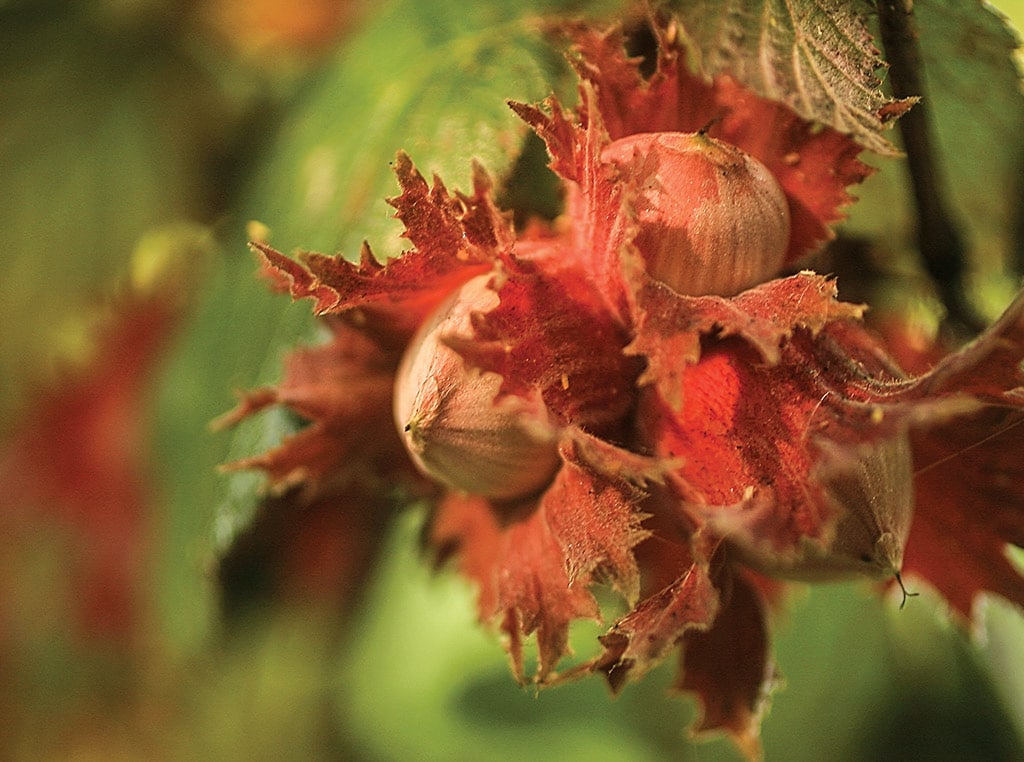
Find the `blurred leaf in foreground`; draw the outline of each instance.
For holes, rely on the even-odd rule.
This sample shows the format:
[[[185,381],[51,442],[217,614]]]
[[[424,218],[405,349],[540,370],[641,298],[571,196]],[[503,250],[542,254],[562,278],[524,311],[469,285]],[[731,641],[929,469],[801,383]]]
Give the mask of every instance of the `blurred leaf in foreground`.
[[[150,227],[183,219],[205,219],[210,213],[204,161],[210,157],[217,134],[216,106],[207,77],[179,52],[167,27],[142,22],[121,29],[92,12],[91,3],[81,3],[55,9],[34,4],[0,10],[0,90],[3,94],[0,137],[0,228],[4,229],[5,269],[0,285],[0,378],[0,413],[9,413],[24,396],[25,387],[42,379],[54,360],[75,350],[81,310],[125,267],[137,239]]]
[[[73,729],[38,736],[29,730],[40,715],[90,716],[98,694],[127,692],[153,641],[148,597],[158,495],[154,485],[149,405],[152,383],[168,341],[180,326],[196,271],[209,249],[209,235],[202,229],[184,226],[151,233],[137,247],[130,279],[107,302],[93,308],[97,314],[86,333],[88,345],[78,363],[66,369],[52,386],[37,392],[8,440],[0,443],[0,489],[5,507],[0,518],[0,552],[6,564],[0,589],[0,676],[0,706],[4,706],[11,741],[51,744],[75,744]],[[52,683],[52,670],[62,664],[69,667],[59,686]]]

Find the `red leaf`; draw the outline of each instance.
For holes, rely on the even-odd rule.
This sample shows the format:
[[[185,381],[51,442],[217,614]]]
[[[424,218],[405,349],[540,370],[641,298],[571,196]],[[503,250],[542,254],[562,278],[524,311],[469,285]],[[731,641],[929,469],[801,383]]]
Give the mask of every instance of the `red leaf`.
[[[560,448],[564,464],[553,483],[542,496],[541,505],[547,517],[550,529],[562,549],[570,585],[586,586],[595,579],[609,578],[630,605],[635,604],[639,593],[640,577],[632,548],[650,534],[640,526],[646,515],[639,510],[646,495],[644,487],[648,479],[661,479],[664,469],[646,459],[587,435],[579,430],[566,436]]]
[[[815,336],[802,328],[781,342],[773,365],[746,328],[731,339],[704,334],[699,345],[700,358],[681,373],[682,409],[674,413],[657,394],[644,396],[641,419],[647,436],[657,442],[657,454],[684,462],[671,479],[693,516],[744,547],[761,547],[782,557],[800,558],[807,539],[829,548],[846,505],[839,491],[850,492],[850,464],[865,461],[871,448],[894,448],[907,431],[913,432],[914,458],[918,468],[916,514],[907,551],[907,571],[916,571],[948,595],[954,608],[968,615],[978,592],[989,589],[1019,602],[1024,601],[1024,584],[1003,553],[1006,543],[1020,543],[1024,521],[1024,485],[1012,457],[1018,432],[1014,410],[1024,409],[1020,361],[1024,356],[1024,295],[989,331],[918,378],[906,379],[880,351],[879,345],[853,320],[828,321]],[[905,488],[893,482],[890,498],[897,501]],[[873,474],[878,478],[902,478],[897,470]],[[770,322],[763,335],[772,336]]]
[[[907,574],[918,574],[933,585],[959,614],[970,620],[978,594],[989,590],[1024,608],[1024,577],[1006,556],[1007,543],[1024,548],[1024,411],[1001,407],[988,407],[968,418],[960,417],[946,425],[918,433],[914,438],[914,450],[919,466],[915,480],[917,497],[914,521],[907,547],[904,568]]]
[[[905,571],[921,576],[936,587],[958,614],[970,619],[979,593],[991,591],[1024,607],[1024,578],[1006,557],[1007,543],[1024,547],[1024,471],[1020,456],[1024,442],[1024,375],[1020,366],[1024,353],[1024,294],[1020,295],[992,327],[961,350],[950,354],[900,392],[921,406],[933,402],[920,417],[913,439],[917,496],[914,520],[906,552]],[[935,350],[926,347],[921,354],[931,356]]]
[[[611,142],[597,111],[591,111],[576,123],[553,96],[545,101],[547,112],[535,106],[512,102],[512,109],[544,139],[552,159],[550,167],[568,182],[566,218],[573,222],[565,234],[566,258],[582,269],[593,293],[613,315],[626,316],[628,297],[619,259],[623,242],[630,239],[633,223],[627,186],[616,180],[612,167],[601,162],[601,151]],[[586,104],[597,98],[591,88],[581,84],[581,96]]]
[[[497,256],[510,250],[515,239],[509,222],[497,211],[491,200],[491,182],[479,165],[474,172],[474,195],[450,194],[437,177],[431,188],[404,153],[397,155],[396,172],[404,193],[390,200],[416,248],[382,266],[365,245],[358,266],[340,257],[314,253],[301,254],[302,265],[260,242],[250,244],[261,257],[276,289],[286,282],[293,298],[314,298],[316,314],[344,314],[392,347],[403,346],[424,318],[462,283],[491,269]]]
[[[761,758],[759,725],[770,693],[777,680],[772,661],[763,601],[759,592],[738,571],[726,566],[727,578],[719,582],[723,589],[721,609],[710,628],[689,630],[683,639],[680,676],[676,684],[677,689],[696,693],[703,708],[702,717],[693,729],[697,733],[726,730],[749,759]]]
[[[534,680],[542,683],[550,678],[559,660],[568,653],[568,631],[570,622],[579,618],[599,619],[596,602],[584,586],[572,586],[567,574],[561,548],[551,531],[545,507],[522,506],[529,513],[502,525],[499,518],[501,509],[480,498],[450,494],[439,505],[432,527],[431,540],[440,547],[458,550],[462,571],[481,585],[478,604],[481,621],[498,623],[509,639],[507,644],[514,672],[521,681],[525,678],[521,638],[537,632],[538,662]]]
[[[622,32],[616,28],[601,33],[581,23],[566,28],[581,55],[575,66],[581,78],[593,85],[597,95],[596,107],[612,140],[633,134],[664,131],[695,132],[707,128],[712,136],[737,146],[761,161],[777,179],[790,203],[792,230],[787,262],[796,261],[834,236],[827,225],[844,217],[838,209],[854,200],[844,188],[862,181],[872,170],[857,159],[861,148],[855,141],[837,131],[805,121],[783,104],[766,100],[726,76],[717,77],[709,84],[688,70],[682,38],[659,26],[655,30],[659,43],[657,71],[647,80],[639,72],[639,60],[625,57]],[[593,109],[583,100],[588,114]]]
[[[782,344],[799,328],[816,333],[827,323],[846,318],[859,318],[863,308],[837,301],[834,281],[811,273],[801,273],[790,278],[768,282],[729,299],[711,296],[701,297],[682,296],[648,277],[643,277],[636,294],[634,323],[636,336],[626,351],[647,358],[647,367],[640,379],[640,384],[655,383],[663,398],[676,408],[682,406],[684,369],[699,359],[701,337],[708,334],[723,338],[734,335],[744,338],[761,356],[761,361],[770,364],[778,363]]]
[[[645,496],[644,484],[662,477],[665,468],[653,461],[615,447],[578,430],[568,430],[559,449],[565,463],[537,504],[501,505],[451,492],[440,504],[432,526],[431,539],[443,552],[457,551],[463,572],[481,584],[478,602],[481,620],[499,623],[509,639],[508,646],[515,673],[523,680],[522,637],[537,631],[539,659],[535,680],[548,683],[559,660],[568,652],[568,625],[578,617],[599,618],[596,603],[586,587],[598,577],[608,577],[632,605],[639,592],[639,574],[632,548],[649,534],[640,526],[645,515],[638,510]]]
[[[465,261],[492,261],[496,252],[508,252],[514,241],[514,234],[509,219],[498,211],[492,202],[493,183],[483,166],[474,162],[473,171],[474,194],[469,196],[457,192],[454,197],[449,194],[441,180],[435,176],[432,187],[428,187],[422,175],[414,168],[410,159],[404,152],[399,152],[396,159],[395,172],[404,193],[387,201],[397,210],[396,215],[405,225],[404,237],[410,240],[421,255],[440,259],[452,257]]]
[[[301,483],[309,494],[324,488],[337,489],[340,483],[374,477],[383,480],[399,479],[408,482],[413,470],[392,420],[392,393],[398,353],[384,348],[355,329],[335,319],[332,323],[334,335],[330,344],[296,350],[288,357],[284,381],[277,387],[257,390],[244,396],[238,407],[215,422],[215,426],[231,425],[263,408],[276,404],[286,406],[311,423],[271,451],[225,465],[228,470],[259,468],[267,473],[273,486],[279,491]]]
[[[627,614],[618,620],[600,640],[604,650],[591,664],[591,669],[604,674],[614,692],[619,692],[628,680],[638,679],[667,655],[689,631],[707,629],[717,616],[720,603],[706,560],[692,563],[681,576],[660,591],[645,598]]]
[[[632,389],[640,369],[640,360],[622,354],[628,338],[624,328],[600,306],[581,272],[573,269],[543,270],[535,261],[509,260],[506,273],[495,278],[494,288],[500,296],[500,304],[485,314],[474,314],[474,337],[448,337],[445,341],[471,365],[503,376],[500,394],[527,397],[533,389],[540,389],[545,404],[563,426],[576,425],[594,433],[608,434],[619,424],[632,405]]]
[[[661,456],[680,459],[683,464],[676,474],[680,495],[689,509],[727,534],[743,534],[747,543],[769,544],[775,552],[797,554],[804,537],[826,541],[835,513],[817,474],[817,453],[813,448],[811,421],[828,387],[817,388],[815,369],[786,366],[779,370],[756,365],[757,356],[733,339],[710,347],[699,362],[685,371],[685,403],[678,415],[673,415],[650,395],[643,414],[655,422],[651,429]]]
[[[682,664],[675,688],[696,693],[704,709],[695,732],[727,730],[747,756],[753,759],[759,755],[758,724],[775,681],[765,618],[763,588],[775,595],[777,586],[723,562],[721,555],[711,565],[701,560],[686,567],[690,554],[681,546],[661,542],[657,549],[654,572],[659,576],[673,567],[684,566],[684,573],[661,590],[645,597],[632,611],[617,622],[601,640],[605,651],[589,664],[592,670],[604,673],[613,691],[620,691],[628,679],[636,680],[679,645]],[[701,542],[700,558],[713,555],[716,542]]]
[[[683,462],[671,480],[697,524],[705,522],[743,545],[796,559],[807,552],[806,541],[828,545],[842,510],[830,489],[863,460],[864,447],[884,443],[905,432],[910,410],[880,416],[871,404],[904,382],[878,353],[878,346],[854,320],[860,308],[835,302],[833,285],[821,277],[806,274],[764,285],[731,299],[677,297],[657,291],[644,291],[650,299],[638,343],[656,355],[650,360],[661,386],[641,397],[641,438],[654,443],[658,455]],[[668,372],[663,370],[675,351],[683,360]],[[668,404],[682,398],[678,411]]]

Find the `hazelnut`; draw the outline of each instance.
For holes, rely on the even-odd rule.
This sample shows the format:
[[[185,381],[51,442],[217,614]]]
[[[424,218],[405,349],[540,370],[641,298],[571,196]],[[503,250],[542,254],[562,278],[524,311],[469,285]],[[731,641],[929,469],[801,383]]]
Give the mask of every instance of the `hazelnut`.
[[[538,391],[529,398],[510,395],[496,401],[502,380],[500,374],[467,367],[460,355],[444,343],[444,336],[470,334],[472,312],[486,312],[498,305],[499,297],[488,285],[491,275],[481,275],[467,282],[428,319],[411,342],[398,371],[393,415],[405,446],[419,470],[447,487],[498,500],[512,500],[534,495],[551,481],[560,463],[557,446],[557,434]]]
[[[854,464],[825,485],[842,511],[832,539],[825,546],[808,540],[795,556],[781,556],[765,548],[735,547],[740,555],[752,566],[769,575],[810,582],[829,581],[863,577],[879,579],[895,576],[898,581],[913,514],[912,457],[908,436],[904,433],[875,446]]]
[[[602,160],[617,167],[620,179],[633,188],[638,226],[634,243],[644,259],[650,276],[683,294],[728,296],[775,276],[783,264],[790,238],[790,214],[787,198],[767,167],[738,148],[700,133],[663,132],[632,135],[612,142],[602,153]]]

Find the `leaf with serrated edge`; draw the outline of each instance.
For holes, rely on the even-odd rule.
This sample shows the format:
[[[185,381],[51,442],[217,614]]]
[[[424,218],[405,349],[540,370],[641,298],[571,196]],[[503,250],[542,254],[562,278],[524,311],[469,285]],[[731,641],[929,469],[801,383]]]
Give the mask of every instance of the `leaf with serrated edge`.
[[[357,258],[364,238],[384,257],[399,253],[401,227],[385,200],[396,188],[388,166],[399,149],[405,149],[426,175],[437,172],[455,187],[472,188],[471,159],[476,158],[496,177],[504,177],[518,154],[526,129],[505,107],[505,98],[537,99],[550,91],[553,58],[539,28],[519,16],[520,8],[506,2],[471,7],[401,1],[387,4],[359,36],[352,39],[289,111],[238,209],[245,218],[262,220],[273,230],[273,242]]]
[[[699,69],[707,77],[728,73],[764,97],[785,103],[803,117],[830,126],[853,137],[865,147],[883,154],[894,154],[894,148],[881,134],[886,123],[910,107],[911,101],[892,101],[880,88],[879,70],[884,66],[862,16],[855,11],[853,4],[826,0],[676,0],[668,6],[677,13],[698,54]]]

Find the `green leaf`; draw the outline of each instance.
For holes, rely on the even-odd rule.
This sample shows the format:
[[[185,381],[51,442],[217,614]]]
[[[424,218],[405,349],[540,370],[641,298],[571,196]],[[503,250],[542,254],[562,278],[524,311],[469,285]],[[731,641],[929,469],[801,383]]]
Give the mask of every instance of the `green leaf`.
[[[698,68],[707,77],[728,73],[763,97],[785,103],[806,119],[822,123],[850,135],[867,148],[886,155],[894,152],[890,143],[881,134],[885,121],[905,109],[908,104],[891,101],[880,88],[877,72],[884,67],[863,18],[853,4],[827,0],[673,0],[667,5],[678,14],[688,38],[694,43]]]
[[[983,599],[979,606],[980,619],[975,638],[949,618],[948,608],[939,594],[911,575],[907,582],[921,593],[901,610],[894,606],[889,609],[886,652],[893,696],[873,703],[873,731],[862,737],[858,759],[893,759],[924,758],[1012,760],[1024,758],[1023,740],[1014,724],[1009,712],[1020,712],[1019,706],[1001,704],[991,669],[1001,666],[991,662],[987,665],[983,633],[993,604],[1007,612],[1009,605],[997,598]]]
[[[973,268],[1000,274],[1011,255],[1012,226],[1018,213],[1024,157],[1020,135],[1024,134],[1024,101],[1019,70],[1015,66],[1014,53],[1021,42],[1000,13],[979,0],[923,0],[915,4],[927,80],[928,95],[932,102],[940,159],[945,167],[948,187],[971,246]]]
[[[276,245],[357,256],[362,241],[367,239],[379,254],[395,255],[401,250],[400,227],[384,199],[398,192],[389,164],[399,149],[406,150],[423,174],[438,173],[449,187],[470,188],[471,158],[479,159],[498,179],[506,175],[520,151],[526,129],[505,104],[507,99],[534,100],[548,95],[554,80],[565,72],[559,56],[545,41],[538,18],[520,14],[520,3],[465,4],[452,2],[421,3],[399,0],[383,7],[357,38],[349,42],[290,107],[240,206],[240,213],[269,225]]]
[[[980,658],[984,661],[992,678],[993,686],[1014,725],[1018,737],[1024,742],[1024,675],[1018,667],[1024,654],[1024,620],[1018,608],[994,596],[985,602]]]
[[[255,263],[240,239],[207,267],[196,311],[182,329],[182,339],[169,357],[156,394],[156,437],[159,474],[167,507],[161,514],[161,554],[155,563],[157,609],[172,643],[184,649],[197,646],[206,637],[212,611],[209,599],[212,585],[198,571],[209,563],[219,522],[228,521],[232,537],[236,524],[243,525],[251,518],[261,480],[258,474],[242,474],[229,479],[217,471],[217,465],[231,459],[231,449],[254,453],[273,445],[285,432],[284,416],[272,416],[230,434],[211,434],[208,423],[233,405],[232,391],[276,378],[285,352],[295,344],[297,336],[312,334],[313,319],[309,312],[283,298],[272,296],[255,276]],[[213,510],[218,503],[224,507],[216,516]],[[227,511],[229,520],[218,517]]]

